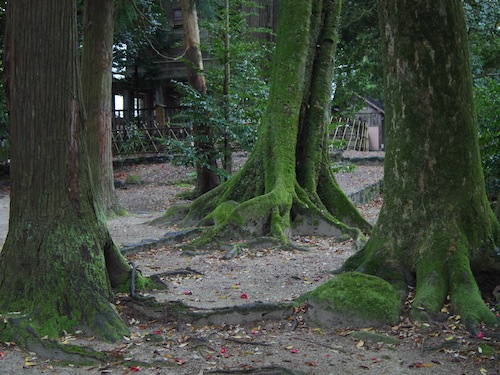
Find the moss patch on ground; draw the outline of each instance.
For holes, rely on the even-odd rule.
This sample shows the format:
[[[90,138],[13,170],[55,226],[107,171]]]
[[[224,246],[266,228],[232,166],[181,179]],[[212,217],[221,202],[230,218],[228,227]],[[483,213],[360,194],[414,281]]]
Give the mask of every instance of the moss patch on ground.
[[[399,320],[402,309],[402,300],[394,287],[383,279],[377,277],[356,272],[346,272],[331,279],[315,289],[305,294],[298,299],[297,303],[305,303],[309,304],[308,318],[313,324],[322,326],[333,327],[351,325],[360,326],[390,324],[396,324]]]

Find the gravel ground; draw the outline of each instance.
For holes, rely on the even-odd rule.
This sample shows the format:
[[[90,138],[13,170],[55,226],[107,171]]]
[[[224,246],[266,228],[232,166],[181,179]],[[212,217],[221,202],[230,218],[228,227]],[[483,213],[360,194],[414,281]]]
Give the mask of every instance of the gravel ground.
[[[52,374],[128,374],[137,372],[144,374],[241,374],[245,373],[284,374],[284,369],[312,375],[335,374],[480,374],[484,375],[499,374],[498,364],[493,356],[481,355],[477,349],[482,342],[461,329],[458,318],[453,316],[440,327],[431,329],[413,324],[403,317],[396,326],[354,328],[349,326],[330,328],[311,327],[301,318],[305,311],[298,310],[283,321],[267,321],[260,316],[254,322],[249,315],[240,324],[232,323],[229,315],[217,323],[189,324],[169,321],[168,314],[148,319],[130,301],[127,295],[118,295],[116,307],[129,326],[131,333],[119,344],[107,344],[81,333],[62,336],[61,341],[79,344],[106,351],[116,358],[115,362],[92,367],[60,367],[57,362],[44,360],[11,344],[0,344],[0,373],[13,374],[47,373]],[[252,249],[244,248],[234,259],[224,260],[225,250],[221,249],[189,256],[183,255],[183,244],[157,247],[128,256],[145,275],[172,273],[161,277],[169,289],[151,292],[159,301],[182,301],[196,309],[219,308],[259,301],[271,303],[289,301],[332,277],[329,271],[337,268],[354,252],[352,241],[338,242],[331,238],[301,237],[295,239],[298,243],[310,247],[310,252],[286,251],[269,248]],[[159,238],[170,229],[146,224],[172,204],[181,202],[176,194],[191,188],[185,181],[190,179],[191,169],[163,163],[121,167],[116,172],[116,178],[124,179],[129,175],[138,175],[143,183],[117,190],[120,200],[130,215],[109,220],[110,231],[117,244],[128,244],[148,238]],[[383,177],[382,166],[357,166],[352,173],[338,173],[336,179],[347,194],[376,182]],[[383,200],[378,198],[358,208],[371,223],[375,222]],[[6,231],[8,196],[0,197],[0,242]],[[198,273],[174,273],[175,270],[194,270]]]

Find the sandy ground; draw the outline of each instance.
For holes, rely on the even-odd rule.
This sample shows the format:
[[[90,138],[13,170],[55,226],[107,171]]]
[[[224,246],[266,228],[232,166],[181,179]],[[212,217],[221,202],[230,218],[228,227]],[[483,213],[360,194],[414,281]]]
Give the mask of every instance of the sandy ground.
[[[241,374],[245,373],[280,374],[500,374],[497,341],[471,336],[460,324],[460,318],[450,312],[448,320],[436,327],[414,325],[403,316],[400,323],[392,327],[351,327],[319,328],[310,326],[303,318],[306,312],[300,309],[277,320],[268,321],[260,316],[256,320],[249,316],[237,323],[228,315],[219,321],[189,324],[172,321],[166,312],[153,318],[144,316],[126,295],[119,295],[115,304],[132,331],[121,343],[105,344],[82,332],[63,335],[60,341],[76,343],[107,351],[116,359],[112,362],[90,367],[61,367],[59,363],[38,358],[36,354],[19,350],[14,344],[0,343],[0,374],[108,374],[142,373],[147,374]],[[162,276],[169,289],[150,293],[159,301],[181,301],[197,309],[210,309],[256,302],[277,302],[290,301],[331,277],[330,271],[339,267],[347,257],[354,253],[351,241],[337,242],[331,238],[302,237],[294,239],[311,251],[286,251],[270,248],[245,248],[234,258],[225,261],[226,248],[186,256],[183,243],[156,247],[127,256],[145,275],[162,274],[176,270],[192,271]],[[158,216],[168,206],[179,201],[176,195],[190,186],[175,183],[185,179],[189,170],[167,164],[123,167],[115,174],[120,179],[132,174],[140,176],[143,184],[118,190],[119,198],[130,215],[109,220],[110,231],[116,243],[123,245],[159,238],[172,229],[147,225],[151,218]],[[380,167],[357,167],[354,173],[337,175],[339,182],[348,193],[381,178]],[[0,244],[7,231],[8,195],[0,196]],[[359,207],[369,222],[375,222],[381,203],[381,198]],[[486,353],[490,347],[496,354]]]

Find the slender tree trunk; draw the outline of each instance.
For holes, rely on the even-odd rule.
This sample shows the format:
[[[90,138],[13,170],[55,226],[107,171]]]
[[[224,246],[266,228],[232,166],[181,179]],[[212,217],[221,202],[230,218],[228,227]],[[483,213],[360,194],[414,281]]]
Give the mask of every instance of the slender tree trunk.
[[[495,210],[495,215],[498,221],[499,220],[500,222],[500,189],[498,193],[497,200]]]
[[[111,69],[113,52],[114,8],[114,0],[85,0],[83,48],[82,53],[82,82],[85,107],[88,119],[87,143],[94,187],[94,197],[96,202],[106,214],[120,214],[124,212],[119,202],[114,189],[114,183],[112,153],[112,73]]]
[[[339,237],[346,234],[361,238],[360,232],[349,225],[355,225],[365,230],[369,227],[337,185],[330,171],[326,142],[326,128],[329,118],[337,27],[341,1],[321,1],[285,1],[281,3],[277,43],[268,106],[263,118],[256,145],[246,164],[229,180],[217,188],[203,195],[186,208],[170,210],[165,216],[165,221],[183,217],[185,224],[215,225],[214,231],[210,233],[210,239],[219,235],[229,237],[271,235],[288,244],[293,234],[319,234]]]
[[[379,219],[366,246],[345,264],[345,269],[379,275],[404,291],[408,285],[416,285],[416,295],[412,311],[416,319],[438,313],[449,294],[456,312],[471,326],[483,320],[493,324],[497,320],[482,301],[476,280],[490,292],[500,281],[500,258],[498,252],[500,229],[487,200],[478,148],[477,127],[473,103],[471,74],[465,21],[461,0],[426,0],[417,2],[408,0],[381,0],[379,6],[385,63],[386,150],[384,184],[384,202]]]
[[[195,4],[190,0],[181,0],[181,4],[183,16],[183,22],[184,38],[186,50],[187,70],[188,82],[193,88],[206,95],[206,87],[205,78],[203,74],[203,62],[200,47],[200,39],[197,13]],[[220,180],[216,171],[217,170],[216,153],[212,138],[210,127],[205,124],[193,123],[194,146],[197,157],[197,180],[194,195],[196,197],[207,192],[220,184]]]
[[[47,0],[43,1],[18,0],[8,3],[7,18],[6,61],[11,133],[11,197],[9,230],[5,244],[0,255],[0,311],[4,317],[9,317],[9,312],[21,312],[16,316],[42,336],[58,337],[62,330],[69,331],[78,327],[110,340],[119,339],[128,330],[114,309],[112,287],[125,283],[129,278],[129,266],[114,245],[107,230],[104,216],[94,202],[89,162],[85,142],[86,127],[82,99],[79,66],[76,12],[76,1]],[[23,331],[14,332],[14,341],[23,342]]]
[[[229,0],[225,0],[225,19],[224,42],[224,76],[223,95],[225,103],[224,108],[224,115],[226,123],[226,130],[224,136],[224,144],[223,167],[229,177],[232,173],[232,152],[229,132],[228,131],[228,125],[230,118],[230,88],[231,80],[230,49],[230,13]]]

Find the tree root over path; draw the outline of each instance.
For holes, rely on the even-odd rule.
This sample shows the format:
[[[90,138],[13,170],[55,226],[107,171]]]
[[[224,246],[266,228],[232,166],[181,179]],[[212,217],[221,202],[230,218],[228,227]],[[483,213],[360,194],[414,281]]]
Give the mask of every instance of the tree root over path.
[[[239,369],[235,370],[216,370],[205,372],[207,374],[254,374],[277,375],[305,375],[305,372],[293,370],[278,366],[268,366],[270,367],[265,367],[250,369],[243,370]]]

